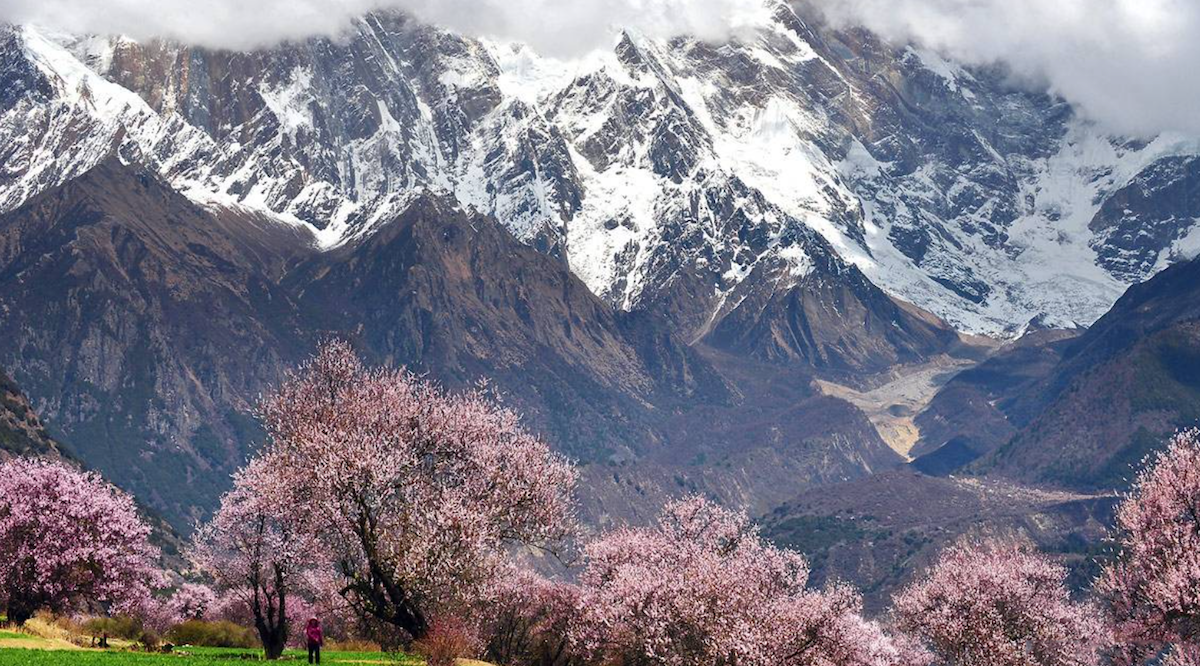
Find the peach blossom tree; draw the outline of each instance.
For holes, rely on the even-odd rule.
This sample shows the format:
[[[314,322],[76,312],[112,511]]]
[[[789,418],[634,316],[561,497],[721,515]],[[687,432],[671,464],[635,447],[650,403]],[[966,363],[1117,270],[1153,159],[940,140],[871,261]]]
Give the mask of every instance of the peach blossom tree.
[[[194,564],[214,580],[219,590],[248,610],[268,659],[277,659],[285,648],[295,621],[294,612],[300,605],[318,556],[319,543],[299,527],[288,506],[280,502],[260,461],[255,460],[235,476],[234,488],[223,496],[219,508],[210,521],[195,532],[189,556]]]
[[[431,616],[482,595],[514,546],[555,550],[573,529],[574,467],[520,425],[518,418],[478,390],[454,394],[406,371],[366,367],[345,342],[331,341],[262,402],[260,412],[270,441],[262,454],[263,485],[258,492],[287,499],[300,530],[315,536],[323,547],[314,550],[335,575],[340,593],[360,615],[375,618],[420,639],[429,629]]]
[[[986,540],[976,543],[963,541],[946,549],[925,577],[902,591],[895,599],[893,612],[901,629],[923,642],[936,656],[938,664],[949,666],[991,665],[996,666],[1085,666],[1099,663],[1102,649],[1107,645],[1105,625],[1091,604],[1073,602],[1065,583],[1066,570],[1021,541]]]
[[[148,542],[150,528],[139,516],[133,500],[94,473],[79,471],[59,462],[15,459],[0,465],[0,598],[11,622],[21,623],[38,611],[69,612],[86,603],[99,604],[114,612],[131,612],[145,605],[160,577],[156,564],[160,552]]]
[[[1097,594],[1105,601],[1119,642],[1123,647],[1121,659],[1130,663],[1151,656],[1172,645],[1176,645],[1174,661],[1182,664],[1200,661],[1200,497],[1200,432],[1191,431],[1178,434],[1166,449],[1150,459],[1149,464],[1137,477],[1129,495],[1118,508],[1116,517],[1119,557],[1104,569],[1096,585]]]
[[[696,496],[668,504],[653,527],[617,529],[585,547],[578,616],[572,635],[580,650],[599,663],[677,666],[882,666],[923,663],[925,657],[888,637],[878,625],[862,618],[860,597],[848,587],[837,586],[825,591],[807,589],[809,568],[802,555],[774,547],[761,538],[745,514],[729,511]]]

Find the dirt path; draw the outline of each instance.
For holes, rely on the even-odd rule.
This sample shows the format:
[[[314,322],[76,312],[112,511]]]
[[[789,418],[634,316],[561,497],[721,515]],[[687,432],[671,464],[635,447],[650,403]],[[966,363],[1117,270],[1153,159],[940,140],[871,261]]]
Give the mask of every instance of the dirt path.
[[[911,460],[910,453],[920,436],[914,419],[929,403],[940,388],[959,372],[975,365],[979,362],[942,356],[929,362],[899,369],[897,378],[870,391],[859,391],[849,387],[818,379],[817,384],[824,393],[846,400],[859,407],[868,417],[886,443],[907,460]]]

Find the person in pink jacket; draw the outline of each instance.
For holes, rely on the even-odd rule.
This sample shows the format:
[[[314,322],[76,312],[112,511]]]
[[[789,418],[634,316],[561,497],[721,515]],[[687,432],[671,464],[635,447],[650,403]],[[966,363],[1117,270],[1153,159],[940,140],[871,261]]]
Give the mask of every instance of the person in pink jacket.
[[[323,643],[323,633],[318,619],[314,617],[309,619],[305,630],[305,634],[308,651],[308,664],[320,664],[320,649]]]

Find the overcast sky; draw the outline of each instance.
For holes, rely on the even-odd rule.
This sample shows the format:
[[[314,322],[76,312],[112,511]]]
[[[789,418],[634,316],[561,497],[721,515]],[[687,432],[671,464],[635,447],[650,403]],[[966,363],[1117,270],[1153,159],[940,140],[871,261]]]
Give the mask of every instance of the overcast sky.
[[[615,26],[634,27],[654,37],[691,34],[710,40],[725,39],[770,15],[762,0],[0,0],[0,19],[18,23],[33,22],[74,32],[121,33],[135,38],[164,37],[210,47],[249,49],[313,35],[335,35],[349,26],[352,19],[377,8],[397,8],[464,34],[523,40],[542,51],[561,56],[586,52],[609,43]]]
[[[1081,113],[1119,133],[1150,135],[1163,131],[1179,131],[1200,136],[1200,0],[812,0],[836,22],[862,24],[894,40],[912,40],[968,63],[1006,62],[1024,81],[1045,86],[1077,106]],[[764,16],[761,0],[0,0],[0,21],[37,23],[74,32],[122,33],[135,38],[164,37],[205,46],[247,49],[314,35],[336,35],[356,16],[379,7],[401,8],[427,20],[467,34],[523,40],[546,53],[563,56],[608,44],[614,26],[633,27],[651,36],[691,34],[714,41],[747,31]]]
[[[835,21],[862,24],[894,40],[914,40],[958,60],[973,63],[1005,62],[1027,80],[1045,85],[1071,102],[1083,113],[1121,133],[1152,135],[1167,129],[1200,135],[1200,0],[816,0]]]

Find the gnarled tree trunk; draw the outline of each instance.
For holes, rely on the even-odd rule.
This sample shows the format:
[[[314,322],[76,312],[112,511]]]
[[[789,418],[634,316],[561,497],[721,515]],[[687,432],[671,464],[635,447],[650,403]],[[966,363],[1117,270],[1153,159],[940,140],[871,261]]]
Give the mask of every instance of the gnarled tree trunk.
[[[256,588],[253,605],[255,625],[264,649],[265,658],[269,660],[279,659],[286,646],[288,634],[288,624],[286,612],[286,598],[284,574],[280,567],[274,566],[274,572],[276,594],[272,595],[264,591],[260,594]]]

